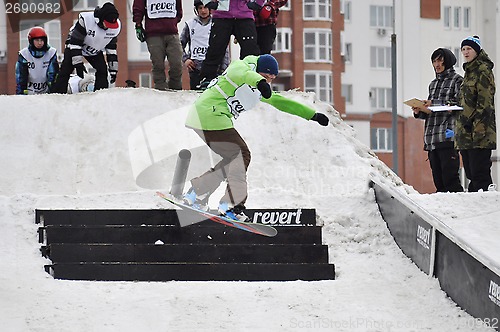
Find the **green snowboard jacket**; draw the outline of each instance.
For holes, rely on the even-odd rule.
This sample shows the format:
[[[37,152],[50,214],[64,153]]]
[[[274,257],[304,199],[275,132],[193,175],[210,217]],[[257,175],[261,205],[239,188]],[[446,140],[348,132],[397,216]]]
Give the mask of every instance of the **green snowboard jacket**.
[[[285,97],[276,92],[272,92],[271,98],[263,99],[257,87],[258,82],[265,78],[256,72],[258,56],[250,55],[241,60],[233,61],[228,67],[224,73],[211,82],[209,86],[195,102],[193,107],[189,111],[186,122],[186,126],[190,128],[206,130],[221,130],[233,128],[233,118],[237,118],[242,112],[247,111],[254,107],[260,100],[271,105],[281,111],[299,116],[307,120],[311,119],[315,113],[314,109]]]

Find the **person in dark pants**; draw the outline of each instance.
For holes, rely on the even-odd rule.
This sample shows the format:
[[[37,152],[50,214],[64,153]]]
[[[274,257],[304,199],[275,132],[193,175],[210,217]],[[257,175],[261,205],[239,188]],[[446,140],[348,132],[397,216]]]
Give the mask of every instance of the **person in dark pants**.
[[[287,4],[288,0],[267,0],[263,7],[254,10],[255,23],[256,27],[257,35],[257,42],[259,46],[260,50],[260,54],[269,54],[271,53],[276,36],[277,32],[276,28],[279,9]]]
[[[472,36],[463,40],[461,44],[461,51],[465,61],[463,65],[465,73],[460,94],[460,104],[464,110],[458,113],[457,124],[457,132],[455,142],[457,148],[462,156],[465,173],[470,182],[468,188],[468,192],[485,191],[494,187],[491,175],[491,158],[492,150],[496,149],[496,127],[494,97],[495,93],[495,81],[493,71],[494,64],[481,46],[479,36]]]
[[[162,90],[182,90],[182,49],[177,26],[183,16],[182,0],[133,0],[133,6],[132,13],[135,26],[137,39],[141,42],[146,42],[152,65],[151,71],[155,89]],[[166,74],[165,59],[168,61],[168,80]]]
[[[200,75],[200,88],[205,89],[211,80],[217,77],[219,67],[223,60],[231,35],[234,35],[241,48],[240,53],[240,59],[244,58],[248,55],[260,55],[260,50],[257,41],[257,34],[254,19],[253,9],[260,8],[264,4],[265,0],[229,0],[229,10],[215,10],[219,7],[219,2],[215,0],[202,0],[206,8],[213,9],[212,16],[213,21],[209,39],[209,45],[206,56],[202,64]]]
[[[201,0],[194,0],[194,11],[196,15],[194,18],[186,22],[180,36],[180,39],[183,51],[183,55],[182,59],[188,71],[190,80],[190,90],[197,90],[200,83],[200,70],[209,45],[209,39],[212,23],[211,10],[205,7]],[[229,47],[227,47],[225,56],[218,70],[218,74],[222,73],[228,66],[230,62],[230,58]]]
[[[429,85],[429,95],[427,100],[424,100],[424,107],[413,107],[414,117],[425,120],[424,131],[424,150],[428,151],[428,156],[434,182],[437,192],[462,192],[463,188],[460,181],[459,174],[460,160],[458,152],[454,147],[455,115],[452,111],[431,112],[427,107],[434,105],[457,105],[460,88],[463,78],[455,72],[454,67],[456,62],[456,58],[450,50],[443,48],[438,48],[431,54],[431,60],[436,76]]]
[[[103,89],[109,87],[109,83],[113,84],[116,80],[118,70],[117,45],[117,38],[121,29],[121,23],[118,18],[119,14],[114,5],[108,2],[101,7],[97,6],[94,12],[86,12],[80,13],[78,20],[71,29],[68,36],[64,53],[64,57],[59,74],[54,87],[54,92],[61,93],[66,93],[70,76],[75,68],[78,77],[84,78],[86,70],[83,61],[84,57],[96,71],[95,76],[95,90]],[[110,76],[110,81],[108,82],[108,69]],[[107,52],[105,60],[103,51]]]

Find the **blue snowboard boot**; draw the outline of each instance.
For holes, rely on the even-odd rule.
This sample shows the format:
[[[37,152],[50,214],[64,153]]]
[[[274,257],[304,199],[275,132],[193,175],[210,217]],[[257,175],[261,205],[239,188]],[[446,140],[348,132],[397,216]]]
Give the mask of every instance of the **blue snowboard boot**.
[[[220,202],[219,205],[218,210],[220,214],[221,215],[234,220],[236,221],[245,222],[249,222],[250,218],[242,211],[246,208],[241,204],[231,208],[227,202]]]
[[[187,205],[191,206],[196,209],[204,211],[208,211],[209,209],[208,203],[209,193],[198,196],[195,191],[194,188],[190,188],[183,196],[183,202]]]

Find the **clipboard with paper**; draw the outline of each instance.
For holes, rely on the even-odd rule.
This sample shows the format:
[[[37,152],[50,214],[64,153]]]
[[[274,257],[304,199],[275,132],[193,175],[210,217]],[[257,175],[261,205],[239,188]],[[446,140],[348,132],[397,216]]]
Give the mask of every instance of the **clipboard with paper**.
[[[429,106],[428,108],[433,112],[452,111],[459,111],[463,110],[463,108],[459,106],[453,105],[441,105],[437,106]]]
[[[428,114],[430,114],[430,112],[426,107],[424,101],[416,98],[414,98],[404,101],[404,105],[405,104],[411,107],[415,107]]]

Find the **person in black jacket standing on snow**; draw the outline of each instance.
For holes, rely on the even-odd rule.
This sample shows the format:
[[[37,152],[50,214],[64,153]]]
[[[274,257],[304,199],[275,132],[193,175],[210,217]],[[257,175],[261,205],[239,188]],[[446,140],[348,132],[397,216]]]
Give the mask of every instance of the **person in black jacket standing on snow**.
[[[121,29],[121,23],[119,19],[119,13],[113,4],[107,2],[101,7],[96,7],[94,12],[84,12],[80,14],[78,20],[71,29],[68,36],[64,53],[64,59],[61,65],[61,69],[54,88],[54,92],[66,94],[69,78],[75,68],[77,75],[83,78],[86,71],[83,61],[84,57],[96,70],[95,77],[95,90],[97,90],[109,87],[109,83],[115,83],[118,70],[117,45],[117,37]],[[110,75],[110,80],[108,83],[108,70]],[[107,52],[105,60],[103,51]]]
[[[456,62],[456,58],[452,52],[445,48],[438,48],[431,54],[431,60],[437,77],[429,83],[429,94],[428,99],[423,101],[425,106],[421,108],[413,107],[414,117],[425,120],[424,133],[424,150],[428,151],[428,157],[432,173],[433,179],[437,192],[462,192],[463,188],[460,182],[459,174],[460,160],[458,152],[454,147],[455,123],[455,112],[449,111],[431,112],[427,107],[434,105],[456,105],[458,101],[459,93],[463,78],[455,72],[454,67]]]

